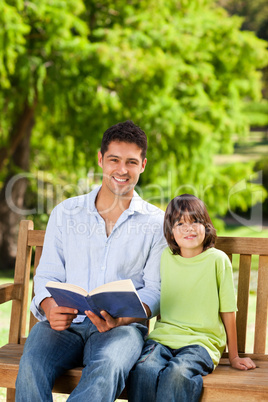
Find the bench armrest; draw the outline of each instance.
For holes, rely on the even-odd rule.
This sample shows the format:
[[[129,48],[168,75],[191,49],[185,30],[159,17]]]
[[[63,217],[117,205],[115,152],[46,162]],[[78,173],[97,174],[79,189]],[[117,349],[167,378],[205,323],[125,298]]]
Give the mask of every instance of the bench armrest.
[[[6,284],[0,285],[0,304],[4,303],[11,300],[21,300],[22,298],[22,286],[21,284],[7,283]]]

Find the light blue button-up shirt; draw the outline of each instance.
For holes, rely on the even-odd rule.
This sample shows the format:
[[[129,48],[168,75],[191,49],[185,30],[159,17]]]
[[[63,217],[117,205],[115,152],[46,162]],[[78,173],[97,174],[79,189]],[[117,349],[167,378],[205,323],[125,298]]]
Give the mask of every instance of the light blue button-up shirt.
[[[95,205],[95,200],[100,187],[99,187],[88,194],[68,199],[59,204],[52,212],[47,227],[44,244],[43,251],[34,281],[35,296],[31,305],[31,311],[40,320],[46,320],[40,304],[45,298],[51,296],[45,287],[46,283],[51,280],[75,284],[84,288],[88,292],[105,283],[125,279],[132,279],[142,301],[148,305],[154,317],[159,311],[160,289],[160,259],[162,251],[167,245],[163,235],[163,211],[144,201],[134,192],[129,208],[122,213],[112,230],[111,234],[107,237],[104,219],[99,214]],[[75,320],[76,322],[83,321],[84,316],[78,316]]]

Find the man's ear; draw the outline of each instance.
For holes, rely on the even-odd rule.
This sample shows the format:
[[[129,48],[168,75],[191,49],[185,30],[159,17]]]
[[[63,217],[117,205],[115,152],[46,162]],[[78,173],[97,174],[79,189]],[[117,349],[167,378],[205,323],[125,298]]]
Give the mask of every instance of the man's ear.
[[[139,173],[143,173],[145,169],[147,162],[147,158],[144,158],[143,162],[142,163],[141,172]]]
[[[102,168],[103,167],[102,164],[102,154],[100,150],[98,153],[98,165]]]

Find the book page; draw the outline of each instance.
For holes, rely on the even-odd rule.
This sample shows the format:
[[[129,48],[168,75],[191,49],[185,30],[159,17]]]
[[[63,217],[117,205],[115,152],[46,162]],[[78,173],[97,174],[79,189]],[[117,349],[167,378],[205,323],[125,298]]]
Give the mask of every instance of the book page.
[[[46,285],[46,287],[48,287],[62,289],[68,290],[82,295],[85,296],[89,295],[88,294],[83,288],[77,285],[73,285],[73,284],[59,282],[49,281]]]
[[[133,280],[128,279],[127,280],[123,280],[111,282],[100,286],[89,292],[89,295],[92,295],[104,292],[132,292],[136,293],[136,290],[132,281]]]

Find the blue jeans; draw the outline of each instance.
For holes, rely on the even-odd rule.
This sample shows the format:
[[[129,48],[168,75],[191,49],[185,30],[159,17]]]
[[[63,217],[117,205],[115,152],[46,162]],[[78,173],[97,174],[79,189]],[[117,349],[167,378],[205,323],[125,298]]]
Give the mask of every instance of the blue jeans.
[[[142,354],[136,365],[130,373],[129,380],[129,400],[133,402],[187,402],[198,402],[202,391],[203,381],[202,377],[213,371],[214,365],[211,358],[206,349],[198,345],[192,345],[173,350],[152,340],[148,340],[145,344]]]
[[[87,317],[82,323],[72,324],[69,329],[62,331],[56,331],[52,329],[47,321],[37,323],[33,328],[26,342],[20,364],[16,385],[16,402],[47,402],[52,401],[52,390],[55,379],[67,370],[79,366],[84,366],[80,382],[70,396],[68,401],[95,401],[112,402],[119,396],[125,386],[125,381],[131,369],[139,357],[144,343],[144,338],[148,329],[143,325],[136,323],[115,328],[107,332],[100,333]]]

